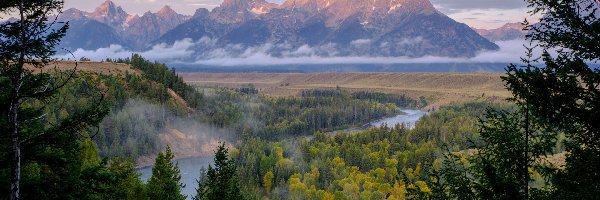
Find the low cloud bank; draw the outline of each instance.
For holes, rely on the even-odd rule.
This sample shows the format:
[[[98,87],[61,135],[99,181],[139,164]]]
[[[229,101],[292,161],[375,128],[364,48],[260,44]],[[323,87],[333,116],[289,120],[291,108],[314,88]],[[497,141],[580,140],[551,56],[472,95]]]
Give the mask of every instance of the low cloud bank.
[[[95,50],[87,50],[79,49],[71,54],[56,56],[60,59],[78,59],[83,57],[98,61],[108,58],[125,58],[134,53],[140,54],[150,59],[166,62],[199,65],[232,67],[239,66],[263,66],[286,65],[312,65],[335,64],[417,64],[440,63],[518,63],[525,52],[524,46],[532,46],[529,42],[522,40],[500,41],[495,43],[501,48],[497,51],[488,51],[480,52],[477,56],[468,58],[458,58],[434,56],[427,56],[415,58],[409,57],[379,57],[357,56],[338,56],[335,43],[313,47],[306,45],[295,48],[288,44],[266,44],[254,47],[244,47],[240,45],[227,45],[223,47],[218,47],[215,39],[203,38],[196,41],[189,39],[180,40],[171,45],[159,44],[144,52],[136,52],[128,50],[118,45],[113,45]],[[537,49],[533,55],[541,55],[541,50]],[[358,46],[369,41],[356,41]]]
[[[70,54],[59,55],[55,58],[68,60],[69,59],[79,59],[83,57],[96,61],[106,60],[108,58],[114,59],[115,58],[125,58],[130,57],[133,53],[137,53],[142,55],[145,57],[157,60],[173,60],[189,58],[194,52],[192,49],[194,42],[190,39],[185,39],[176,42],[172,45],[161,44],[153,46],[150,50],[143,52],[136,52],[125,49],[122,45],[110,45],[109,47],[96,49],[97,50],[90,50],[78,49]]]

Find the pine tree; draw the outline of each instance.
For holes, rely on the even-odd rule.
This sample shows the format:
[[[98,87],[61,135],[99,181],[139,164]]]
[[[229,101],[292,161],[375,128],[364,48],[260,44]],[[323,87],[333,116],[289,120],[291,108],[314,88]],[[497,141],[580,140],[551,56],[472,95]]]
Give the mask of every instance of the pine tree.
[[[181,189],[186,186],[181,183],[181,178],[180,171],[178,165],[172,163],[174,156],[169,145],[164,152],[160,152],[157,157],[155,164],[152,170],[152,175],[148,183],[147,190],[148,196],[150,199],[173,200],[182,200],[186,199],[186,196],[181,194]]]
[[[515,113],[492,113],[487,116],[492,119],[491,123],[484,123],[482,127],[482,139],[485,143],[471,160],[471,168],[460,164],[460,158],[451,155],[442,173],[449,185],[450,196],[460,199],[472,198],[495,199],[597,199],[600,194],[600,110],[600,70],[587,65],[591,62],[597,62],[600,58],[600,3],[596,0],[526,0],[534,13],[544,15],[538,24],[530,25],[525,22],[530,32],[527,37],[545,49],[542,57],[543,65],[538,65],[529,48],[527,57],[523,59],[525,65],[521,66],[513,64],[507,67],[507,76],[503,78],[508,89],[514,96],[511,100],[517,104],[519,108]],[[564,168],[548,165],[540,161],[542,156],[551,155],[561,132],[565,137],[565,150],[568,152]],[[540,172],[549,183],[550,187],[539,189],[532,189],[529,185],[531,178],[531,169]],[[555,57],[548,53],[551,47],[560,49]]]
[[[75,70],[64,72],[48,73],[49,70],[41,70],[54,60],[55,47],[66,33],[68,25],[47,18],[59,14],[64,2],[60,0],[1,0],[0,5],[0,15],[19,15],[17,20],[0,23],[0,73],[0,97],[2,101],[0,109],[0,134],[0,145],[3,153],[0,159],[2,171],[9,168],[8,173],[0,173],[3,180],[9,180],[8,184],[2,184],[2,193],[6,192],[3,187],[10,186],[10,199],[22,199],[35,197],[37,192],[45,196],[37,196],[41,198],[59,198],[71,195],[63,191],[74,188],[79,182],[80,161],[78,157],[79,140],[82,132],[90,126],[96,126],[109,111],[105,108],[99,107],[98,104],[80,106],[77,113],[71,113],[67,116],[62,115],[60,119],[54,119],[52,124],[46,121],[52,114],[50,110],[59,110],[47,107],[58,99],[56,94],[68,83],[75,78]],[[52,187],[46,187],[46,183],[54,183]],[[39,170],[41,165],[45,166],[45,170]],[[32,189],[26,193],[21,189]],[[22,171],[26,166],[29,171]]]
[[[559,199],[596,199],[600,194],[600,134],[600,70],[588,64],[600,60],[600,8],[600,3],[596,0],[527,0],[534,13],[544,15],[538,24],[528,26],[531,30],[527,37],[538,43],[548,51],[552,48],[562,49],[554,56],[546,52],[542,56],[543,66],[538,66],[534,63],[527,62],[525,66],[510,65],[507,70],[508,76],[504,78],[508,89],[513,93],[515,102],[523,108],[530,112],[535,124],[564,133],[566,137],[565,143],[567,154],[565,169],[545,168],[547,176],[551,177],[552,183],[555,189],[551,195]],[[550,134],[545,138],[557,138],[559,134]]]
[[[225,147],[223,142],[218,148],[217,153],[216,151],[214,162],[215,160],[214,168],[210,165],[207,172],[207,179],[204,185],[204,189],[203,193],[198,193],[195,199],[216,200],[239,200],[244,199],[241,193],[239,186],[239,180],[237,174],[237,168],[233,160],[228,159],[228,151]]]
[[[192,198],[195,200],[202,200],[206,190],[206,184],[208,180],[207,174],[207,170],[203,165],[200,170],[199,177],[196,181],[197,181],[196,195]]]

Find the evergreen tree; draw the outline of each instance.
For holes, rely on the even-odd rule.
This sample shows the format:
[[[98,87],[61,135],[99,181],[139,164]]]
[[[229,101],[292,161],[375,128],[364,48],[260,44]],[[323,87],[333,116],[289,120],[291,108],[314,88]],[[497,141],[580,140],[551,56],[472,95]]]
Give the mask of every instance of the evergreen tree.
[[[75,77],[75,71],[50,73],[43,68],[49,65],[55,52],[55,47],[66,32],[68,25],[47,18],[59,14],[63,5],[63,1],[57,0],[2,0],[0,4],[0,15],[17,15],[17,20],[0,23],[0,90],[2,101],[0,109],[0,147],[2,151],[0,175],[3,182],[0,187],[2,196],[7,192],[10,199],[49,198],[60,198],[65,199],[74,198],[72,190],[80,184],[81,160],[79,153],[80,141],[78,140],[89,126],[96,126],[107,113],[107,109],[95,102],[78,107],[60,118],[50,121],[50,117],[61,108],[47,107],[56,103],[58,91]],[[81,93],[81,98],[87,95]]]
[[[199,178],[196,180],[198,185],[196,189],[196,195],[192,198],[195,200],[201,200],[203,197],[205,193],[207,180],[208,180],[207,174],[207,170],[203,165],[200,170]]]
[[[532,179],[531,169],[539,169],[541,163],[534,162],[550,153],[556,144],[556,139],[550,136],[556,133],[532,123],[531,116],[521,110],[513,111],[489,110],[484,119],[481,120],[481,143],[476,145],[477,152],[472,156],[464,159],[461,155],[449,154],[442,171],[442,177],[446,182],[450,197],[458,199],[527,199],[530,191],[529,183]],[[469,164],[462,163],[461,159],[467,160]]]
[[[207,172],[207,179],[205,183],[200,186],[203,186],[203,190],[199,189],[202,193],[199,192],[194,199],[217,200],[237,200],[244,199],[240,192],[239,181],[237,174],[237,169],[234,161],[228,158],[228,152],[223,143],[219,146],[215,156],[214,162],[215,160],[214,168],[210,165]]]
[[[146,199],[144,186],[136,170],[133,162],[114,159],[109,162],[105,160],[98,164],[89,164],[96,161],[98,156],[96,153],[95,159],[91,159],[83,162],[89,165],[82,165],[80,181],[76,191],[67,191],[66,194],[69,198],[61,197],[57,199],[108,199],[139,200]],[[43,199],[36,195],[33,199]],[[54,198],[46,198],[49,199],[56,199]]]
[[[104,199],[116,199],[139,200],[146,199],[146,191],[139,174],[136,170],[134,161],[126,160],[113,159],[108,163],[107,170],[111,175],[113,179],[111,183],[111,193],[106,195],[113,195],[108,198],[101,198]]]
[[[527,37],[546,49],[542,56],[544,66],[537,66],[530,49],[523,66],[511,65],[507,67],[507,76],[503,78],[508,89],[515,96],[511,100],[517,103],[520,109],[514,113],[491,113],[487,116],[493,120],[482,125],[482,138],[485,144],[479,147],[479,152],[470,159],[472,166],[468,167],[460,164],[460,158],[451,155],[443,172],[451,196],[460,199],[469,197],[500,199],[546,199],[597,199],[600,194],[600,110],[600,70],[590,67],[588,63],[600,60],[600,20],[600,3],[595,0],[527,0],[534,13],[543,15],[540,23],[533,25],[526,24],[531,31]],[[561,132],[565,134],[566,166],[562,168],[544,163],[541,157],[552,154]],[[529,184],[533,170],[544,175],[550,187],[532,189]],[[557,56],[553,56],[548,52],[550,48],[558,48]]]
[[[559,49],[558,55],[553,56],[548,53],[542,55],[544,66],[537,66],[528,62],[525,66],[512,65],[507,68],[508,76],[504,78],[508,88],[514,95],[514,101],[531,113],[535,123],[564,133],[566,137],[565,147],[568,152],[564,169],[546,168],[548,176],[552,178],[552,182],[555,189],[552,196],[561,199],[596,199],[600,194],[600,128],[600,69],[589,66],[588,63],[600,60],[600,10],[600,3],[596,0],[528,0],[529,6],[533,8],[534,13],[543,14],[540,23],[530,26],[531,32],[527,37],[540,43],[542,47]],[[551,134],[546,137],[557,138],[558,134]]]
[[[148,196],[150,199],[173,200],[182,200],[186,199],[186,196],[181,194],[181,189],[186,186],[181,183],[181,177],[179,168],[177,164],[172,163],[174,156],[169,145],[164,152],[159,153],[156,159],[155,164],[152,170],[152,175],[148,183],[147,188]]]

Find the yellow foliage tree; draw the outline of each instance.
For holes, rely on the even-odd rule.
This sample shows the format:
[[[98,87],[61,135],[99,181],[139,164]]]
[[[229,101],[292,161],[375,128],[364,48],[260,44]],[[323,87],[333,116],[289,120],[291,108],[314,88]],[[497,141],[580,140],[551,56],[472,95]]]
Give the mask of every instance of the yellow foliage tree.
[[[291,199],[295,200],[296,199],[300,200],[301,199],[306,199],[305,196],[305,192],[308,188],[307,187],[301,180],[301,178],[302,178],[300,174],[295,174],[291,176],[289,180],[289,188]]]
[[[270,194],[273,185],[273,181],[274,175],[272,171],[269,171],[264,175],[263,180],[263,184],[265,188],[267,193]]]
[[[398,182],[396,182],[391,190],[390,194],[391,194],[389,199],[402,200],[406,199],[406,195],[407,191],[406,190],[406,186],[404,182],[402,181]]]

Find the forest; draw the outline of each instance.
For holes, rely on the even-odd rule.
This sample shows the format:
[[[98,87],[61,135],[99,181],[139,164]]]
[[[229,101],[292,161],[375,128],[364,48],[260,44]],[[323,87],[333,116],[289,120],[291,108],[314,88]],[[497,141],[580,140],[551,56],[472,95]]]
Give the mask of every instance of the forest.
[[[398,114],[400,107],[417,107],[416,101],[405,96],[397,95],[382,99],[363,97],[344,91],[308,91],[297,97],[271,97],[260,94],[250,86],[241,88],[191,88],[183,83],[173,70],[159,63],[152,63],[134,54],[131,61],[123,61],[142,71],[144,75],[104,76],[97,77],[107,91],[105,100],[113,112],[100,123],[100,131],[94,139],[102,156],[122,156],[135,158],[141,156],[154,154],[165,147],[160,145],[158,135],[167,129],[174,127],[173,119],[185,118],[220,129],[222,133],[233,132],[232,138],[246,133],[253,136],[275,140],[297,136],[310,135],[316,131],[328,131],[363,125],[376,119]],[[179,104],[166,90],[172,90],[186,101],[186,105]],[[376,93],[361,93],[360,95],[378,96],[382,94]],[[71,94],[63,94],[67,96],[74,96],[80,91],[70,90]],[[180,89],[174,86],[184,84]],[[68,84],[68,88],[77,88]]]
[[[243,170],[240,174],[240,181],[251,196],[258,198],[264,195],[272,199],[380,199],[431,198],[433,194],[432,188],[434,183],[431,175],[440,169],[444,153],[449,151],[458,152],[474,147],[469,141],[479,141],[476,125],[478,117],[482,117],[487,107],[503,109],[507,106],[484,103],[469,103],[444,107],[419,121],[414,129],[407,129],[401,125],[390,127],[373,128],[359,133],[333,136],[317,132],[311,140],[306,139],[287,142],[271,142],[254,138],[249,138],[240,142],[238,152],[232,155],[234,159]]]
[[[374,120],[399,114],[399,108],[421,109],[431,103],[424,97],[413,99],[405,95],[370,92],[351,92],[340,89],[303,91],[296,96],[280,97],[264,95],[252,85],[237,88],[195,87],[186,84],[175,69],[135,54],[129,58],[104,60],[108,62],[128,64],[139,73],[104,74],[84,71],[52,69],[54,47],[66,33],[68,25],[48,23],[52,13],[60,12],[64,2],[59,0],[27,1],[0,1],[0,13],[18,12],[22,18],[0,24],[0,175],[0,199],[339,199],[597,199],[600,191],[600,70],[588,66],[600,58],[596,1],[526,1],[534,14],[543,14],[541,21],[534,25],[525,23],[530,31],[528,39],[539,42],[545,50],[540,60],[526,54],[522,64],[507,65],[503,81],[514,97],[501,102],[471,101],[444,105],[420,119],[413,129],[397,125],[370,128],[356,133],[330,135],[326,132],[361,126]],[[224,138],[214,152],[214,162],[207,168],[201,166],[196,185],[185,185],[172,148],[160,141],[160,134],[168,128],[173,128],[181,118],[205,125]],[[155,154],[151,177],[144,183],[136,170],[135,159]],[[195,187],[196,195],[186,196],[180,192],[183,187]],[[565,48],[570,50],[548,53],[552,48]]]

